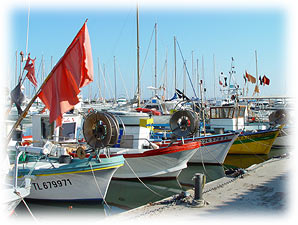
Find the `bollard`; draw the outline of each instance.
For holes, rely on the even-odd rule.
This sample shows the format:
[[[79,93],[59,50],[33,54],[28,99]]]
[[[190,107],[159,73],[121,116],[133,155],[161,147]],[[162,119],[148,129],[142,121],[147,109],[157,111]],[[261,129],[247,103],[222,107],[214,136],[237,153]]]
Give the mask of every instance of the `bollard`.
[[[203,188],[204,184],[204,177],[205,175],[200,173],[196,173],[193,178],[193,179],[195,183],[194,185],[195,187],[194,200],[200,200],[204,199],[202,197]]]
[[[205,183],[205,175],[200,173],[196,173],[193,178],[195,184],[193,185],[195,186],[194,191],[194,198],[192,204],[193,207],[203,207],[206,203],[203,198],[202,196],[203,194],[203,190]]]

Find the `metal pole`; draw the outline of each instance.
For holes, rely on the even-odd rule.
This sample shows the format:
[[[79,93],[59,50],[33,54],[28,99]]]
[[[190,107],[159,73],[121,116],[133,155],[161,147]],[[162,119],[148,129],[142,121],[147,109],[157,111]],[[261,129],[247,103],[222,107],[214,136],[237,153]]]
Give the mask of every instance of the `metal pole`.
[[[114,103],[118,102],[117,101],[117,90],[116,75],[116,60],[114,55],[114,73],[115,87],[115,98]]]
[[[174,35],[174,79],[175,83],[174,81],[175,87],[175,91],[177,87],[176,78],[176,38]]]
[[[157,94],[157,89],[156,91],[157,85],[157,23],[155,23],[155,89],[154,91],[156,97]]]
[[[140,92],[141,94],[140,87],[140,76],[139,59],[140,55],[139,48],[139,14],[138,3],[137,5],[137,106],[140,107]]]

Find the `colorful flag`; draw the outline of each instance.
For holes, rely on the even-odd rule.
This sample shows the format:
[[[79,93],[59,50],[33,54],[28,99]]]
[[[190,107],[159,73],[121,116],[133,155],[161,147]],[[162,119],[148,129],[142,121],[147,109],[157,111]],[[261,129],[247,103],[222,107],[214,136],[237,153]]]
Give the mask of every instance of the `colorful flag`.
[[[25,97],[24,96],[24,95],[21,90],[21,83],[19,82],[17,86],[12,90],[10,94],[11,96],[11,101],[13,104],[14,102],[18,112],[18,115],[21,115],[22,112],[21,105],[23,102]]]
[[[270,79],[268,78],[264,75],[262,79],[263,84],[265,87],[265,84],[268,85],[270,84]]]
[[[260,75],[259,77],[260,85],[264,84],[263,83],[263,81]]]
[[[258,85],[256,85],[254,91],[253,95],[256,93],[260,93]]]
[[[28,55],[28,60],[27,58],[26,64],[24,68],[24,70],[27,70],[28,71],[26,75],[27,77],[32,83],[36,88],[37,86],[37,81],[35,75],[35,63],[36,57],[35,59],[31,59],[30,56],[30,52]],[[32,63],[29,62],[31,61]]]
[[[247,83],[247,79],[245,75],[243,75],[244,81],[245,79],[245,85]]]
[[[256,83],[256,78],[255,77],[251,75],[246,72],[245,71],[246,75],[245,75],[248,81],[252,83]]]
[[[62,57],[53,69],[41,89],[41,91],[38,96],[50,111],[50,123],[56,120],[56,127],[61,126],[63,113],[67,112],[73,108],[79,101],[77,96],[80,92],[79,88],[81,88],[93,81],[93,64],[90,40],[88,31],[86,21]]]

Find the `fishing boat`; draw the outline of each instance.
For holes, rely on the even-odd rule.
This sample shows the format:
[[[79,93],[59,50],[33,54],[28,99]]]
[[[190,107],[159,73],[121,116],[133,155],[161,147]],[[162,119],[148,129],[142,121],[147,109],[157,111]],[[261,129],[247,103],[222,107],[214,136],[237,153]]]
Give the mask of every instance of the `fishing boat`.
[[[231,147],[229,151],[229,154],[267,154],[269,153],[274,142],[280,132],[281,128],[277,128],[275,129],[271,129],[261,130],[253,132],[253,131],[241,133]]]
[[[174,179],[178,177],[180,173],[183,169],[187,168],[187,164],[190,159],[200,147],[200,142],[192,142],[188,143],[182,144],[181,143],[168,147],[168,145],[156,145],[159,147],[155,149],[133,149],[113,148],[111,151],[112,156],[121,154],[125,159],[125,165],[119,170],[115,174],[113,178],[118,179],[154,178]]]
[[[181,110],[183,111],[178,111],[173,114],[169,122],[170,123],[170,127],[169,131],[165,126],[163,132],[161,128],[154,131],[152,135],[155,140],[155,143],[161,142],[162,143],[168,143],[172,143],[171,136],[181,137],[174,141],[174,143],[179,143],[200,142],[201,146],[191,158],[189,163],[223,164],[229,150],[231,146],[238,136],[238,133],[232,132],[221,134],[208,134],[200,136],[200,132],[194,132],[198,126],[198,119],[195,112],[191,110]],[[191,124],[197,124],[192,129]],[[188,130],[190,132],[184,132]],[[185,120],[185,122],[182,121]]]
[[[235,131],[240,132],[240,134],[231,147],[228,154],[267,154],[269,153],[273,143],[279,133],[281,128],[267,128],[266,124],[264,127],[259,124],[252,123],[248,124],[246,123],[247,119],[247,106],[222,106],[218,107],[210,107],[210,128],[215,130],[218,133],[223,133],[226,131]]]
[[[5,206],[9,215],[11,215],[14,211],[16,207],[20,204],[20,202],[30,194],[31,183],[31,179],[30,178],[26,178],[24,184],[20,186],[15,187],[11,184],[5,184],[2,190],[1,190],[3,197],[1,200],[1,204]]]
[[[30,194],[31,182],[31,178],[29,177],[25,177],[24,182],[18,186],[17,182],[10,182],[6,179],[9,173],[13,173],[12,174],[13,181],[16,181],[17,177],[17,171],[15,170],[11,171],[9,170],[10,166],[8,155],[7,154],[2,163],[3,168],[6,164],[5,172],[3,169],[3,176],[2,176],[5,180],[3,185],[2,186],[1,191],[2,197],[0,202],[1,206],[4,206],[8,215],[11,215],[22,200]],[[15,163],[17,163],[17,157],[15,157]]]
[[[232,145],[237,138],[239,134],[237,133],[228,133],[224,134],[208,134],[210,135],[188,138],[183,139],[184,143],[195,142],[200,142],[201,144],[200,148],[193,155],[188,162],[189,163],[215,164],[223,165],[221,164],[223,164],[228,153]],[[164,143],[168,143],[168,144],[172,141],[168,140],[165,140],[161,142]],[[183,140],[179,139],[178,138],[177,142],[181,142]],[[162,141],[157,139],[156,138],[156,142]],[[170,136],[169,134],[168,137]]]
[[[70,159],[70,156],[62,156],[62,158],[48,158],[44,160],[39,160],[31,158],[30,161],[20,164],[18,168],[18,182],[23,182],[25,176],[30,174],[33,179],[29,196],[26,197],[29,199],[36,199],[62,201],[90,201],[92,200],[101,201],[105,198],[111,178],[117,169],[123,165],[124,161],[123,157],[121,156],[103,158],[79,159]],[[30,147],[36,151],[44,149],[39,147]]]
[[[125,165],[118,169],[112,178],[118,179],[155,178],[177,178],[182,169],[187,168],[187,163],[200,146],[200,142],[178,143],[174,143],[173,145],[158,143],[160,144],[155,144],[150,139],[151,128],[140,126],[127,126],[120,128],[117,120],[114,115],[106,112],[100,112],[94,111],[87,115],[83,125],[83,134],[87,144],[94,147],[99,146],[104,142],[109,142],[108,152],[112,156],[122,155],[125,159]]]

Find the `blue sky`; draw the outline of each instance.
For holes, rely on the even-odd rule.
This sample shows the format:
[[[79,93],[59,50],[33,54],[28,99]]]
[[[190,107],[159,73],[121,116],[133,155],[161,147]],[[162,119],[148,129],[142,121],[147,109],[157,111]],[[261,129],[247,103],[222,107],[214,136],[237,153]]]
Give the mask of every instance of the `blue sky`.
[[[168,62],[167,71],[168,98],[173,94],[173,79],[174,67],[173,38],[176,36],[189,72],[192,77],[192,52],[193,50],[194,61],[199,60],[199,74],[202,75],[202,56],[204,61],[204,75],[207,92],[207,97],[214,97],[214,91],[213,54],[215,58],[216,97],[220,96],[218,81],[219,73],[223,72],[227,77],[231,64],[231,56],[235,59],[234,63],[236,72],[235,77],[238,84],[242,87],[244,83],[243,74],[246,69],[252,76],[256,74],[255,49],[258,55],[258,75],[265,75],[270,78],[271,82],[270,86],[261,87],[261,95],[287,95],[286,49],[287,33],[287,12],[282,8],[275,7],[249,8],[243,7],[218,9],[220,8],[210,8],[189,7],[181,9],[175,8],[168,9],[156,7],[147,7],[139,4],[140,26],[140,63],[142,68],[154,27],[155,21],[158,25],[158,87],[164,81],[166,54]],[[114,97],[114,55],[116,59],[117,89],[117,97],[127,95],[132,96],[136,87],[136,9],[135,4],[129,4],[122,9],[95,5],[81,9],[61,7],[62,8],[35,7],[31,3],[30,12],[29,41],[28,50],[32,57],[36,57],[36,71],[39,80],[42,74],[38,71],[43,54],[45,61],[45,71],[49,74],[52,56],[54,64],[58,61],[84,22],[88,17],[88,27],[91,41],[93,56],[95,79],[91,87],[93,96],[98,96],[99,84],[102,92],[107,98]],[[15,69],[15,51],[26,51],[26,39],[28,6],[24,2],[23,7],[11,9],[8,22],[11,28],[9,33],[10,37],[9,60],[11,83],[14,83]],[[153,36],[141,78],[142,97],[149,98],[153,93],[145,87],[153,86],[154,64],[154,36]],[[177,81],[179,89],[183,89],[183,62],[177,45]],[[107,87],[105,87],[102,78],[98,82],[98,56],[102,71],[105,65]],[[194,96],[189,82],[187,80],[187,95]],[[82,91],[85,98],[88,94],[90,89],[86,88]],[[249,85],[249,94],[251,96],[254,86]]]

